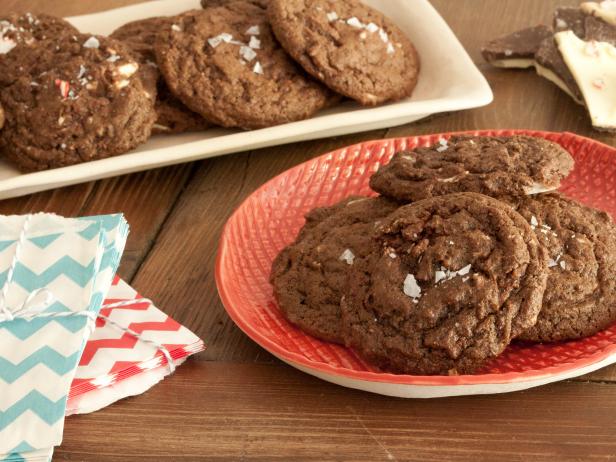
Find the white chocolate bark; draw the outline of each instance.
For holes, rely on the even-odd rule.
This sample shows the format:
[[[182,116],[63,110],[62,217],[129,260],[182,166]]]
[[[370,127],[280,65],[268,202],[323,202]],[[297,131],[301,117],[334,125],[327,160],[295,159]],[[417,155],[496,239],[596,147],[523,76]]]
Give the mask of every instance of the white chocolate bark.
[[[564,60],[576,81],[582,93],[594,127],[604,129],[616,129],[616,47],[604,42],[586,42],[580,39],[571,31],[564,31],[555,34],[556,41]]]
[[[593,15],[599,18],[612,25],[616,25],[616,0],[606,0],[599,2],[585,2],[580,5],[581,8],[585,13]]]
[[[538,75],[552,82],[573,99],[577,104],[584,105],[584,102],[578,99],[571,91],[565,82],[555,73],[551,70],[545,67],[535,63],[535,68]]]
[[[491,61],[490,64],[496,67],[503,68],[527,68],[532,67],[536,62],[532,59],[528,59],[518,58],[516,59],[506,59]]]

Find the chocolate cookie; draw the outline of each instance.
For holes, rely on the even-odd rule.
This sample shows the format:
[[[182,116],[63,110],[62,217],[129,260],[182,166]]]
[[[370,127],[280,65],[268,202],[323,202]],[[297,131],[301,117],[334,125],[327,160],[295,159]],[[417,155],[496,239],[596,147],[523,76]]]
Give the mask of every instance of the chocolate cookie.
[[[157,35],[162,29],[170,27],[173,19],[166,17],[153,17],[128,23],[114,31],[110,36],[126,43],[140,60],[141,65],[151,66],[155,76],[157,88],[157,98],[155,108],[157,115],[157,119],[153,129],[153,133],[179,133],[189,131],[203,130],[211,126],[205,119],[182,104],[169,90],[163,78],[158,72],[154,50],[154,45]]]
[[[140,76],[139,64],[122,43],[106,37],[79,34],[52,41],[42,41],[21,51],[19,46],[11,53],[23,57],[20,66],[22,73],[14,82],[0,91],[0,101],[5,111],[5,125],[0,134],[0,145],[6,157],[24,171],[43,170],[121,154],[148,140],[155,117],[153,105],[155,96],[144,84]]]
[[[398,100],[410,96],[416,84],[420,65],[415,48],[399,27],[379,12],[356,0],[270,0],[268,12],[274,33],[285,49],[309,73],[323,82],[332,89],[365,105],[374,105],[388,101]]]
[[[356,262],[350,274],[348,290],[341,303],[343,334],[348,345],[369,361],[384,369],[395,372],[425,375],[473,373],[488,360],[502,353],[511,340],[534,324],[540,309],[546,282],[546,255],[528,223],[510,207],[494,199],[476,193],[460,193],[428,199],[402,207],[388,217],[376,232],[379,250]]]
[[[395,154],[389,164],[382,166],[370,179],[371,188],[383,195],[402,202],[415,201],[429,197],[458,192],[476,192],[495,197],[506,195],[520,195],[531,194],[559,188],[560,180],[566,177],[573,167],[574,162],[570,154],[559,145],[541,138],[525,136],[497,137],[463,136],[454,136],[447,141],[443,139],[433,146],[418,148],[410,152],[404,151]]]
[[[559,194],[543,194],[522,199],[517,207],[517,211],[531,224],[540,243],[546,248],[549,257],[548,281],[543,301],[543,305],[536,324],[521,335],[520,339],[542,342],[558,341],[581,338],[594,334],[616,322],[616,227],[606,213],[585,206]]]
[[[327,341],[342,343],[340,335],[340,299],[346,287],[347,276],[356,259],[364,257],[371,249],[371,235],[375,228],[375,223],[394,210],[398,206],[384,198],[373,198],[351,197],[334,206],[315,209],[306,216],[306,223],[294,243],[285,248],[274,261],[270,278],[280,309],[288,320],[310,334]]]
[[[548,26],[542,25],[526,28],[496,39],[489,42],[483,46],[481,52],[484,59],[494,66],[508,68],[526,68],[534,66],[535,62],[535,54],[539,48],[543,40],[549,37],[553,37],[553,31]]]
[[[0,18],[0,84],[7,84],[14,80],[20,72],[18,66],[20,57],[9,53],[18,45],[34,45],[39,41],[48,39],[55,40],[66,35],[78,34],[78,30],[69,23],[63,19],[43,14],[35,15],[31,13],[22,14],[14,13]]]
[[[171,91],[186,105],[212,122],[225,127],[260,128],[303,119],[311,116],[327,104],[329,96],[328,90],[306,76],[285,53],[273,36],[264,10],[248,1],[235,1],[222,6],[188,12],[175,18],[173,25],[160,34],[155,49],[159,66]]]

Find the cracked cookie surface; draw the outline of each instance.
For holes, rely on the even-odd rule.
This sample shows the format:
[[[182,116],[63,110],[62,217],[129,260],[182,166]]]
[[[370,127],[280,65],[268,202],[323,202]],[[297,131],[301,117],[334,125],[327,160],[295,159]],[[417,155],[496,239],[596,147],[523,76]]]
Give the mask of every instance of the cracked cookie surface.
[[[429,147],[422,147],[409,151],[403,151],[395,154],[389,163],[381,167],[370,179],[371,188],[381,194],[405,202],[415,201],[435,196],[459,192],[476,192],[494,197],[507,196],[520,196],[558,188],[561,180],[573,169],[574,161],[570,154],[558,144],[539,138],[527,136],[495,137],[467,136],[455,136]]]
[[[128,49],[121,42],[106,37],[78,34],[63,37],[53,41],[41,41],[36,46],[20,45],[13,51],[19,59],[21,73],[11,84],[0,91],[0,102],[5,112],[5,124],[0,134],[0,144],[7,159],[24,171],[40,170],[65,166],[124,153],[146,141],[150,134],[155,118],[154,106],[155,92],[143,79],[139,64]],[[20,46],[29,46],[22,54]]]
[[[371,235],[375,229],[375,223],[394,210],[398,206],[385,198],[351,197],[333,206],[314,209],[306,217],[306,223],[300,232],[295,242],[286,247],[276,258],[272,266],[271,280],[280,309],[288,320],[312,335],[327,341],[343,343],[340,333],[340,299],[346,287],[348,274],[356,259],[366,256],[372,247]]]
[[[379,12],[356,0],[270,0],[268,8],[268,13],[275,35],[290,55],[309,73],[336,91],[365,105],[374,105],[407,97],[411,94],[417,82],[419,71],[419,58],[413,45],[398,26]]]
[[[384,221],[376,232],[379,249],[353,265],[347,292],[341,302],[343,335],[348,345],[373,364],[391,372],[425,375],[473,373],[489,359],[498,356],[516,336],[534,324],[541,307],[542,294],[545,289],[547,257],[529,224],[509,206],[489,197],[473,193],[460,193],[428,199],[399,208]]]
[[[521,335],[519,339],[541,342],[562,341],[590,336],[608,327],[616,321],[616,236],[616,227],[607,213],[583,205],[558,193],[551,193],[522,199],[515,208],[532,226],[541,245],[548,251],[548,282],[541,311],[536,324]]]
[[[160,35],[155,47],[158,65],[170,89],[183,103],[209,120],[224,127],[261,128],[308,118],[326,105],[332,94],[323,86],[306,75],[287,55],[273,36],[267,19],[265,10],[248,1],[233,1],[220,6],[187,12],[175,18],[172,25]]]

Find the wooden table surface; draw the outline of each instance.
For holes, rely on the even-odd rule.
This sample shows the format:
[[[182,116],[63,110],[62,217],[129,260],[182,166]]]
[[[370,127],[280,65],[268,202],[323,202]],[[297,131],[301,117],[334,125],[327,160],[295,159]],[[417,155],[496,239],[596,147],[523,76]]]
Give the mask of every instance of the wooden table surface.
[[[576,132],[613,145],[616,137],[591,130],[585,110],[551,84],[528,71],[495,71],[481,61],[479,44],[502,33],[550,19],[555,4],[576,4],[571,0],[432,0],[489,81],[496,98],[488,107],[441,115],[400,127],[252,151],[60,189],[12,200],[0,201],[0,213],[55,212],[69,217],[123,211],[132,227],[119,274],[134,287],[204,339],[209,348],[178,369],[177,373],[144,395],[123,401],[94,414],[67,418],[63,445],[56,450],[55,460],[79,461],[300,460],[374,461],[381,460],[616,460],[616,365],[587,376],[513,394],[426,400],[400,400],[347,389],[315,379],[278,361],[246,337],[226,315],[215,288],[214,263],[221,228],[234,208],[258,186],[282,171],[329,150],[370,139],[468,129],[493,128],[525,128]],[[2,0],[0,14],[12,11],[46,12],[63,16],[87,13],[130,4],[136,0]]]

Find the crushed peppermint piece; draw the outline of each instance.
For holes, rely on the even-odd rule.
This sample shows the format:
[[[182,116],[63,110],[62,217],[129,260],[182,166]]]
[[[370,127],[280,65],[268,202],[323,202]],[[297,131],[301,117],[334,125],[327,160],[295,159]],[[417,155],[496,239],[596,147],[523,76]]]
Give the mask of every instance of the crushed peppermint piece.
[[[83,47],[87,48],[91,48],[95,49],[99,48],[100,44],[99,40],[94,36],[92,36],[86,40],[83,44]]]
[[[335,11],[330,11],[332,12],[327,13],[327,18],[329,22],[333,22],[335,21],[339,18],[338,15]]]
[[[390,43],[388,43],[387,46],[387,53],[389,54],[393,54],[395,53],[395,49],[393,45]]]
[[[255,36],[251,36],[248,46],[253,49],[260,49],[261,43],[261,41],[257,38]]]
[[[55,80],[55,85],[59,88],[61,96],[64,98],[67,98],[69,94],[70,89],[70,85],[68,81],[58,79]]]
[[[564,271],[566,268],[566,262],[563,260],[561,260],[559,264],[560,264],[560,266]]]
[[[397,257],[397,255],[393,250],[388,252],[388,256],[392,259],[398,258]]]
[[[180,32],[182,30],[180,26],[176,24],[172,24],[171,27],[172,30],[178,32]]]
[[[65,119],[63,116],[60,116],[58,119],[58,125],[60,125],[60,126],[64,123]]]
[[[17,43],[9,38],[1,37],[0,38],[0,54],[5,54],[11,51],[17,44]]]
[[[80,65],[79,72],[77,76],[77,79],[82,79],[85,75],[87,71],[85,66],[84,65]]]
[[[598,57],[599,55],[599,50],[597,46],[597,42],[593,40],[586,42],[584,48],[584,53],[588,56],[594,57]]]
[[[504,52],[505,56],[509,57],[510,56],[514,53],[513,52],[511,49],[505,49]]]
[[[408,296],[415,300],[421,297],[421,289],[416,280],[414,275],[408,273],[403,284],[403,292]]]
[[[355,256],[351,250],[347,248],[343,252],[340,256],[339,259],[341,261],[345,261],[348,265],[352,265],[354,261],[355,257]]]
[[[257,25],[253,25],[255,26],[252,26],[246,30],[246,34],[251,35],[259,35],[260,33],[260,27]]]
[[[556,21],[556,25],[558,29],[567,29],[568,27],[568,25],[566,21],[561,18],[557,18]]]
[[[367,37],[367,33],[366,31],[362,31],[359,36],[361,40],[365,40]]]
[[[253,69],[253,71],[254,73],[262,75],[264,72],[262,67],[259,61],[257,61],[254,66]]]
[[[33,87],[37,87],[41,85],[40,84],[34,81],[33,81],[29,84]]]
[[[592,85],[596,88],[600,90],[602,90],[605,88],[606,84],[605,85],[605,80],[601,78],[597,78],[592,81]]]
[[[60,146],[61,149],[66,149],[67,145],[64,143],[63,142]]]
[[[117,61],[121,59],[121,57],[119,55],[115,54],[112,55],[107,58],[108,63],[109,62],[113,62],[112,63]]]
[[[457,274],[463,276],[469,273],[471,269],[472,265],[470,264],[469,264],[457,271]]]

